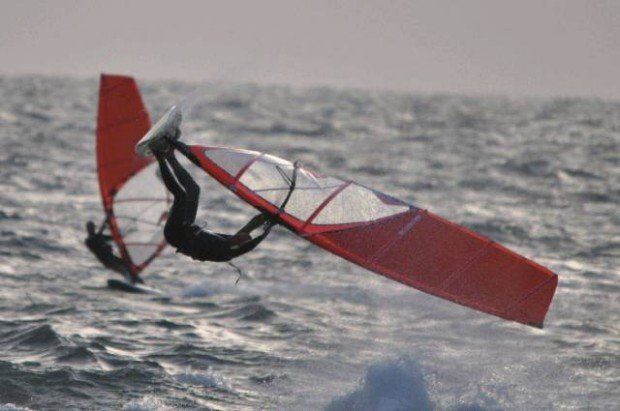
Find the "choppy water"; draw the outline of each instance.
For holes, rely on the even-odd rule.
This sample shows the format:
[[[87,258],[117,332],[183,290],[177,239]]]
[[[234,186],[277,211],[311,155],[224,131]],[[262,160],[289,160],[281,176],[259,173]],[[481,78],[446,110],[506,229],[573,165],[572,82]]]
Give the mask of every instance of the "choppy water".
[[[324,88],[304,90],[249,85],[205,87],[204,115],[187,141],[238,146],[294,159],[325,173],[351,178],[427,208],[484,234],[551,268],[561,276],[558,290],[543,331],[510,323],[439,300],[365,271],[327,253],[279,229],[253,253],[236,261],[248,274],[235,286],[236,275],[228,266],[195,262],[180,255],[166,254],[145,273],[148,283],[166,291],[167,297],[129,295],[108,290],[104,285],[109,276],[82,246],[84,220],[101,218],[94,159],[94,128],[98,80],[0,76],[0,410],[116,409],[135,410],[202,409],[227,410],[480,410],[617,409],[620,399],[620,103],[579,99],[534,100],[342,91]],[[250,210],[219,186],[206,181],[212,227],[232,231],[250,216]],[[168,82],[139,83],[154,117],[182,97],[194,92],[197,85]]]

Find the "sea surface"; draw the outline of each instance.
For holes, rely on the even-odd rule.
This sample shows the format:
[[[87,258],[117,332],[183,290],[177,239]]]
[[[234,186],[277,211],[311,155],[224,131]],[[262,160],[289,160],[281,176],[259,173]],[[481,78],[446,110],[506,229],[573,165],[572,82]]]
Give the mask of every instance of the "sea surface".
[[[280,227],[257,250],[235,261],[245,273],[236,286],[237,274],[230,266],[198,262],[168,251],[143,273],[148,285],[163,290],[163,295],[134,295],[106,289],[107,272],[83,246],[85,220],[102,218],[95,166],[95,123],[99,78],[0,77],[0,410],[395,410],[619,410],[620,406],[620,102],[574,98],[549,99],[419,94],[324,88],[297,89],[277,86],[138,81],[154,120],[175,102],[200,95],[201,116],[193,120],[194,135],[184,135],[185,142],[234,146],[301,160],[305,165],[324,174],[350,178],[430,210],[489,237],[555,271],[560,283],[543,330],[512,323],[438,299],[364,270],[326,252]],[[213,229],[232,232],[252,216],[252,210],[218,184],[203,178],[204,213]]]

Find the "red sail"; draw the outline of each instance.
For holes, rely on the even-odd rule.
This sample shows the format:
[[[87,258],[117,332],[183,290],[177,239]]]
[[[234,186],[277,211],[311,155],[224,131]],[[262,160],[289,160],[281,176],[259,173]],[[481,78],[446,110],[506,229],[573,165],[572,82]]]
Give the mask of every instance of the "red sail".
[[[302,168],[297,171],[296,188],[280,218],[302,237],[331,252],[372,271],[425,292],[498,317],[541,328],[557,285],[557,275],[537,264],[480,235],[429,212],[353,182],[321,176]],[[225,148],[193,146],[192,150],[197,155],[204,170],[248,203],[261,210],[275,214],[279,205],[288,192],[288,184],[283,175],[292,176],[293,164],[280,158],[252,151]]]
[[[137,274],[144,269],[152,259],[158,255],[165,245],[162,232],[169,200],[167,193],[163,190],[158,191],[152,187],[161,187],[161,183],[155,178],[155,165],[152,158],[145,158],[137,156],[134,151],[135,144],[150,128],[149,116],[135,81],[131,77],[101,74],[97,127],[97,167],[101,194],[104,210],[109,220],[111,232],[123,258],[132,271]]]

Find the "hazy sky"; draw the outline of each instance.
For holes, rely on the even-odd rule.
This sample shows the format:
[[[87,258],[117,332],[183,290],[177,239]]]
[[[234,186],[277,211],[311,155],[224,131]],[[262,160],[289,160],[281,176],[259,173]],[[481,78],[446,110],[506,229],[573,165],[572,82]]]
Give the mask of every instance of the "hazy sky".
[[[301,86],[324,84],[339,86],[432,92],[499,93],[526,95],[581,95],[620,99],[620,1],[469,0],[465,1],[387,1],[290,0],[220,1],[85,1],[58,0],[52,1],[0,0],[0,74],[34,73],[94,76],[101,72],[132,74],[138,78],[166,78],[221,81],[250,81],[291,84]]]

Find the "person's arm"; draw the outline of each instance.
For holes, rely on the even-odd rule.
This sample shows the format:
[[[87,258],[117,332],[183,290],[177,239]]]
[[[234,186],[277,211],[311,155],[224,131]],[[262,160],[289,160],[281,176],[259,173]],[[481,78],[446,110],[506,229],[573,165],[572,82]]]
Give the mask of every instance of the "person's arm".
[[[105,228],[109,226],[109,216],[106,214],[105,218],[97,232],[98,235],[101,235],[105,229]]]
[[[266,215],[261,213],[252,218],[251,220],[236,233],[235,236],[242,234],[248,234],[248,235],[256,229],[263,225],[267,220],[268,218]]]
[[[239,244],[231,246],[228,252],[228,258],[231,259],[239,256],[251,251],[255,248],[266,238],[270,231],[270,227],[260,235],[247,241],[245,241]]]
[[[231,245],[231,249],[238,250],[247,250],[245,252],[249,251],[258,245],[263,239],[267,237],[274,225],[269,221],[269,217],[263,213],[256,216],[247,224],[233,236],[228,239],[228,240]],[[248,234],[262,225],[264,228],[263,232],[259,235],[253,238]]]
[[[105,220],[102,223],[95,236],[105,241],[110,241],[113,239],[112,235],[104,234],[103,233],[104,230],[108,227],[109,227],[109,216],[106,216]]]
[[[228,242],[232,248],[237,248],[253,240],[250,234],[252,232],[256,229],[264,225],[264,223],[270,218],[266,215],[261,213],[254,217],[234,235],[228,238]],[[263,233],[259,237],[266,237],[265,233],[270,231],[271,227],[266,227]]]

